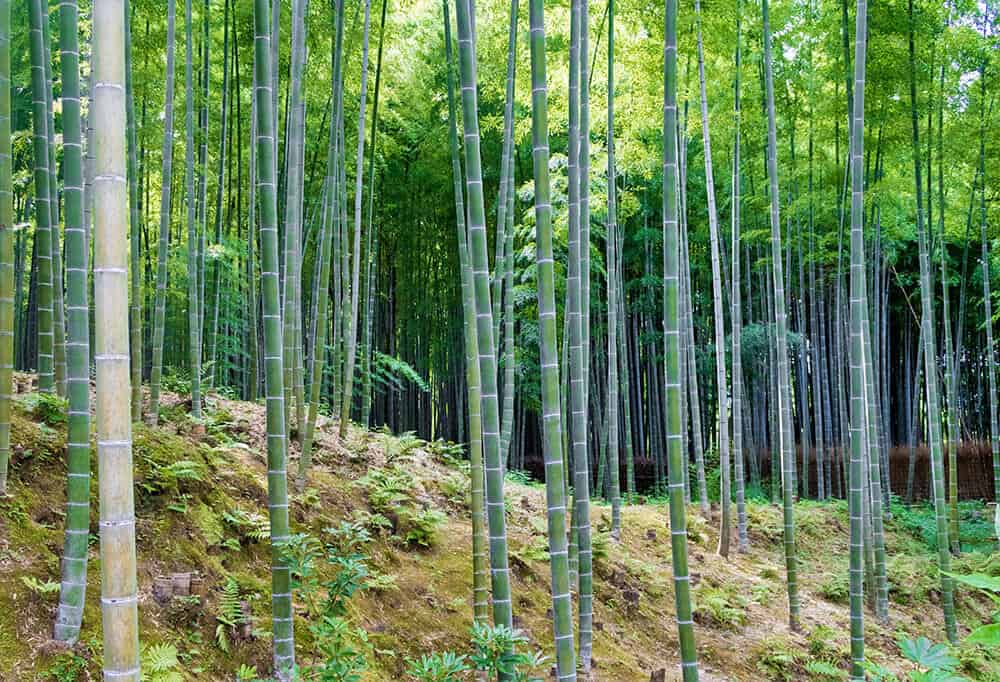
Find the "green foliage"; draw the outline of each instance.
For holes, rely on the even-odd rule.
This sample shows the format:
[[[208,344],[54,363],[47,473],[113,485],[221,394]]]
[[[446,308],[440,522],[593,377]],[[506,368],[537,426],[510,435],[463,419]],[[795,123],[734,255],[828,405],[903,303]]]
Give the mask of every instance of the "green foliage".
[[[454,467],[460,466],[464,460],[466,449],[464,444],[449,442],[442,439],[438,439],[427,444],[429,451],[446,465]]]
[[[161,643],[145,646],[142,651],[141,658],[142,678],[143,682],[183,682],[184,678],[179,669],[180,665],[177,648],[173,644],[167,643]]]
[[[809,661],[804,665],[806,672],[810,675],[809,679],[816,680],[844,680],[849,678],[847,672],[828,662],[824,661]]]
[[[737,586],[728,584],[720,586],[710,585],[707,581],[701,583],[693,592],[693,612],[697,622],[714,624],[725,628],[734,629],[745,624],[747,620],[746,608],[748,602],[739,592]]]
[[[245,664],[241,664],[239,669],[237,670],[236,677],[237,682],[251,682],[257,679],[258,674],[256,667]]]
[[[502,676],[518,682],[541,680],[541,677],[533,677],[532,673],[546,663],[546,659],[537,652],[533,653],[518,652],[516,648],[527,643],[527,637],[520,632],[506,627],[475,623],[472,629],[472,637],[473,652],[470,658],[476,670],[487,672],[489,678],[498,680]]]
[[[365,490],[370,504],[375,511],[382,512],[389,512],[410,501],[415,484],[412,476],[407,472],[399,468],[387,469],[374,469],[358,480],[357,484]]]
[[[219,599],[215,637],[218,645],[221,650],[228,653],[231,647],[231,639],[235,630],[246,622],[239,586],[235,579],[229,577],[224,584]]]
[[[226,510],[222,512],[222,520],[237,532],[241,541],[246,541],[254,543],[267,540],[270,536],[270,524],[268,518],[256,511],[246,511],[236,506],[232,511]]]
[[[137,483],[138,487],[147,498],[167,494],[178,494],[182,483],[187,482],[203,482],[208,477],[204,464],[188,459],[183,459],[170,462],[163,462],[143,452],[140,456],[146,474]]]
[[[898,642],[903,656],[917,666],[918,670],[910,672],[910,677],[913,682],[962,682],[966,679],[953,673],[960,661],[950,655],[948,647],[943,644],[937,644],[924,637],[920,637],[916,639],[903,639]]]
[[[55,393],[34,392],[20,395],[19,401],[24,409],[37,421],[52,427],[66,424],[68,420],[68,400]]]
[[[426,548],[432,547],[436,540],[437,532],[446,521],[446,515],[438,509],[425,509],[416,513],[407,515],[407,524],[408,528],[405,537],[407,542]]]
[[[961,547],[963,552],[981,552],[988,554],[995,551],[997,541],[993,521],[987,514],[982,513],[982,503],[976,499],[958,502]],[[913,505],[892,505],[893,523],[897,523],[904,530],[931,550],[936,550],[936,520],[933,507],[927,503]]]
[[[455,472],[448,476],[438,480],[438,486],[442,494],[452,503],[458,505],[464,504],[467,502],[471,487],[471,482],[468,476],[463,473]]]
[[[386,391],[395,391],[402,390],[408,382],[412,384],[425,393],[430,391],[430,387],[424,378],[408,363],[400,359],[387,355],[375,350],[373,354],[371,365],[371,371],[374,387]]]
[[[849,599],[849,578],[845,573],[840,572],[826,574],[818,589],[820,595],[829,601],[839,604],[847,604]]]
[[[320,620],[309,627],[322,660],[311,672],[314,679],[324,682],[361,682],[363,673],[368,669],[366,651],[370,648],[365,630],[353,626],[344,618],[324,614]]]
[[[777,637],[770,637],[762,642],[758,649],[756,660],[756,665],[767,680],[790,680],[797,679],[798,655],[790,646],[787,640]]]
[[[406,674],[419,682],[460,682],[462,673],[469,670],[465,655],[459,655],[452,652],[423,654],[419,659],[407,659],[408,666]]]
[[[30,575],[21,575],[20,578],[21,583],[36,595],[44,597],[58,593],[60,589],[60,583],[56,581],[46,580],[42,581]]]
[[[58,682],[76,682],[82,679],[86,679],[87,669],[87,660],[81,656],[71,652],[68,652],[56,658],[52,665],[45,672],[46,678]]]

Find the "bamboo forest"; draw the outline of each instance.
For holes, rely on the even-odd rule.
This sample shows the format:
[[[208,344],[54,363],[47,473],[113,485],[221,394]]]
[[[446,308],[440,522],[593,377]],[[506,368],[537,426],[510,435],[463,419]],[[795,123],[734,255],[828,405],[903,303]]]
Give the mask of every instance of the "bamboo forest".
[[[644,682],[763,681],[1000,682],[1000,398],[995,334],[1000,308],[1000,5],[993,0],[285,0],[0,0],[0,681]]]

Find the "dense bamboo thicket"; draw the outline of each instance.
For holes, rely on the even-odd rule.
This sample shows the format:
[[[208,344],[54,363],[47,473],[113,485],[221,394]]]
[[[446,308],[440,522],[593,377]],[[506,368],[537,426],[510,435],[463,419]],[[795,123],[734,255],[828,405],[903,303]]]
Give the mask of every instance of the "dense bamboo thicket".
[[[991,3],[728,0],[719,5],[530,0],[438,1],[304,0],[185,0],[178,33],[176,0],[0,1],[0,498],[6,500],[22,451],[12,424],[17,369],[66,425],[64,537],[54,640],[77,643],[86,612],[92,508],[98,511],[104,679],[140,679],[141,544],[137,559],[132,434],[183,412],[186,428],[205,434],[220,398],[265,405],[267,496],[257,501],[270,553],[271,666],[277,679],[336,679],[347,642],[343,584],[320,582],[313,569],[321,555],[350,574],[358,555],[310,537],[294,505],[314,497],[324,433],[345,450],[374,429],[446,443],[470,480],[458,503],[471,520],[469,622],[512,667],[494,669],[499,680],[521,679],[518,579],[524,548],[507,537],[517,502],[504,494],[507,482],[536,479],[545,486],[546,519],[537,519],[551,573],[551,632],[544,633],[559,681],[602,675],[601,638],[610,636],[594,613],[606,580],[596,561],[624,547],[630,506],[663,503],[669,544],[676,626],[655,635],[676,642],[678,674],[686,682],[700,678],[698,572],[689,569],[689,521],[718,529],[717,562],[740,561],[758,541],[751,504],[780,507],[785,622],[769,625],[793,633],[808,625],[802,511],[817,505],[843,517],[844,555],[837,557],[849,619],[850,652],[838,673],[865,680],[867,616],[884,628],[893,623],[892,510],[927,502],[933,509],[934,572],[944,640],[955,646],[967,634],[959,584],[997,591],[994,577],[957,575],[971,504],[978,520],[993,515],[1000,479],[993,269],[1000,219],[997,8]],[[403,522],[396,490],[375,511],[389,527]],[[997,645],[995,623],[969,635]],[[222,631],[246,622],[220,616]],[[409,475],[402,457],[392,475]]]

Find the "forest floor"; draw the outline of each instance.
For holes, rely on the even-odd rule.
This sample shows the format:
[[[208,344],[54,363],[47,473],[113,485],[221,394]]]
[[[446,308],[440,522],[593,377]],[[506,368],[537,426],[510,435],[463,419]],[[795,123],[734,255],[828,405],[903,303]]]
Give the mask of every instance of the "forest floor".
[[[270,595],[264,417],[262,405],[209,396],[203,421],[192,420],[181,397],[168,393],[163,399],[161,426],[135,426],[136,505],[141,637],[147,659],[156,659],[155,644],[170,643],[180,661],[173,667],[180,676],[148,679],[233,680],[241,666],[254,666],[264,675],[270,668]],[[367,634],[368,680],[405,680],[406,659],[432,651],[468,652],[471,615],[471,534],[467,498],[470,481],[454,446],[353,428],[341,442],[333,422],[321,420],[309,484],[290,501],[293,529],[327,541],[330,529],[349,519],[374,538],[363,546],[369,568],[368,587],[348,602],[349,620]],[[848,664],[847,554],[848,532],[845,504],[799,502],[795,511],[800,557],[801,633],[789,632],[780,509],[761,501],[748,504],[751,551],[719,558],[717,524],[689,507],[690,559],[696,607],[696,633],[703,680],[833,680]],[[68,652],[49,641],[56,605],[63,526],[65,425],[55,400],[27,392],[27,377],[21,377],[14,415],[10,497],[0,500],[0,681],[100,679],[100,575],[94,504],[86,607],[81,642]],[[654,671],[666,668],[666,680],[679,679],[667,507],[658,500],[624,507],[621,543],[609,541],[610,508],[596,503],[591,510],[596,529],[594,680],[646,682]],[[885,627],[866,617],[867,657],[900,675],[913,668],[900,654],[899,638],[944,639],[931,522],[926,512],[895,508],[887,533],[891,623]],[[552,654],[544,486],[512,475],[506,485],[510,555],[516,618],[532,645]],[[982,505],[963,505],[963,527],[970,527],[969,550],[955,563],[954,571],[1000,574],[1000,555],[991,552]],[[954,650],[970,680],[1000,680],[1000,654],[965,644]],[[992,605],[977,593],[960,588],[956,597],[962,632],[989,620]],[[202,577],[189,597],[162,598],[171,574],[197,571]],[[299,661],[308,664],[316,655],[303,605],[298,605],[297,638]],[[226,625],[234,599],[251,615],[249,624]],[[297,470],[296,452],[288,469]]]

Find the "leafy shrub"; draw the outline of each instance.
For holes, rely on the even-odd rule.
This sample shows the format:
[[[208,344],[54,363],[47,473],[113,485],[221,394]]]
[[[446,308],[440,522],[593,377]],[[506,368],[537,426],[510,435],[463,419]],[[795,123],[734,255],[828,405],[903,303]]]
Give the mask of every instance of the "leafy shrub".
[[[445,464],[449,466],[458,466],[463,462],[465,454],[465,446],[461,444],[439,439],[426,444],[431,453]]]
[[[21,583],[26,587],[34,594],[41,597],[46,597],[50,595],[58,593],[60,589],[60,583],[55,581],[47,580],[42,581],[30,575],[22,575],[20,578]]]
[[[423,510],[408,516],[407,529],[405,537],[406,542],[418,545],[425,548],[432,547],[436,540],[437,532],[447,519],[442,511],[432,508]]]
[[[461,673],[469,670],[465,655],[459,655],[452,652],[423,654],[419,659],[407,659],[408,666],[406,674],[420,682],[459,682]]]
[[[546,663],[546,658],[538,652],[532,653],[518,652],[517,647],[527,643],[527,637],[520,632],[507,627],[475,623],[472,629],[473,652],[470,658],[476,670],[487,672],[489,678],[496,679],[509,676],[516,681],[542,679],[528,676]]]
[[[23,395],[20,399],[21,404],[31,415],[35,420],[52,427],[68,423],[68,400],[55,393],[36,392]]]
[[[249,542],[260,542],[266,540],[270,537],[270,526],[268,518],[259,512],[253,511],[248,512],[236,506],[231,512],[227,510],[222,512],[222,519],[238,533],[241,541],[245,540]]]
[[[59,682],[77,682],[77,680],[86,679],[87,673],[87,660],[80,656],[70,652],[57,657],[53,663],[45,672],[47,678]]]
[[[767,680],[791,680],[797,679],[798,655],[789,648],[787,641],[776,637],[772,637],[763,641],[758,650],[756,665]]]
[[[848,679],[847,672],[828,662],[824,661],[809,661],[804,666],[806,671],[809,675],[811,680],[841,680]]]
[[[839,572],[827,574],[823,581],[819,586],[819,594],[828,601],[839,604],[844,604],[848,603],[850,591],[849,578],[845,573]]]
[[[745,624],[747,619],[746,611],[747,603],[744,597],[738,594],[735,587],[730,585],[716,587],[704,581],[694,592],[694,617],[701,623],[712,623],[729,628],[734,629]]]
[[[438,481],[438,486],[442,494],[452,503],[457,505],[466,504],[469,498],[471,483],[469,477],[461,473],[456,472]]]
[[[374,469],[357,481],[357,485],[363,488],[373,509],[379,512],[388,512],[401,505],[409,502],[415,485],[413,478],[409,473],[397,468],[389,469]]]

